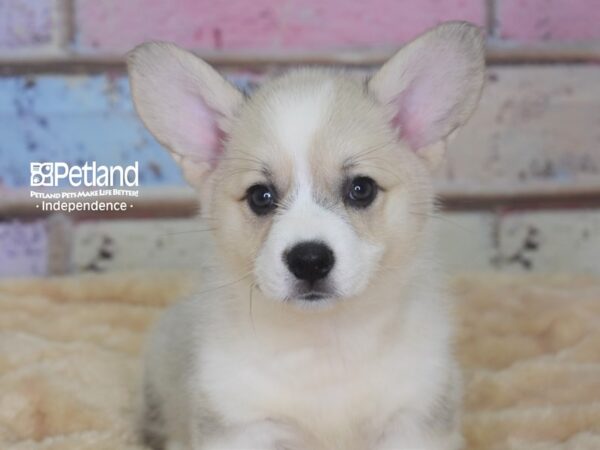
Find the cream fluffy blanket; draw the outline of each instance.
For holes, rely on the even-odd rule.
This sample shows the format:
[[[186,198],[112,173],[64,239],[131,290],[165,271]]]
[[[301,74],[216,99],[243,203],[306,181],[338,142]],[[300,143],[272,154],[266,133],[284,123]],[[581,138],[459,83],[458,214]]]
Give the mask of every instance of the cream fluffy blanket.
[[[187,277],[172,274],[139,273],[5,282],[0,284],[0,450],[46,449],[101,450],[139,449],[132,432],[133,400],[139,368],[138,355],[145,331],[163,307],[187,288]],[[576,277],[551,277],[473,275],[457,278],[453,282],[458,301],[458,312],[461,325],[458,342],[467,382],[464,427],[469,449],[576,450],[600,449],[600,279]]]

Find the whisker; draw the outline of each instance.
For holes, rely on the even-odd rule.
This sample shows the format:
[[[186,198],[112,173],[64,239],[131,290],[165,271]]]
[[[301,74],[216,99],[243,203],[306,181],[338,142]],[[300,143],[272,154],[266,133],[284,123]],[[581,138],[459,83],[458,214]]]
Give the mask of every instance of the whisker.
[[[362,159],[362,158],[378,151],[382,150],[387,146],[383,145],[376,145],[367,148],[353,156],[348,160],[352,163],[357,163],[363,160]]]
[[[229,157],[225,157],[221,158],[221,161],[239,161],[250,162],[256,164],[262,165],[262,163],[260,160],[256,159],[240,157],[236,157],[228,156]]]
[[[231,286],[242,281],[246,279],[252,275],[252,271],[249,271],[247,274],[240,278],[229,282],[222,285],[207,289],[196,293],[198,295],[202,295],[206,293],[211,292]]]
[[[256,283],[251,283],[250,287],[249,298],[249,315],[251,322],[252,327],[254,334],[256,334],[256,330],[253,315],[253,293],[255,286],[256,288]]]
[[[435,220],[439,220],[454,226],[461,229],[466,232],[472,232],[473,229],[465,226],[441,214],[434,213],[418,212],[408,210],[409,214],[416,216],[427,217]]]
[[[248,167],[244,168],[233,168],[226,171],[225,171],[224,175],[231,176],[237,175],[242,173],[251,172],[257,172],[262,174],[263,172],[262,168],[253,168]]]
[[[240,149],[236,149],[236,152],[243,154],[247,156],[253,161],[263,166],[264,167],[268,167],[268,165],[263,160],[252,154],[244,151]]]
[[[159,236],[169,236],[187,234],[197,233],[214,231],[217,228],[208,228],[206,229],[189,230],[170,232],[162,233],[161,232]]]
[[[377,165],[369,164],[361,164],[361,167],[370,168],[385,172],[389,174],[397,180],[402,182],[402,180],[399,174],[387,168],[382,167]]]

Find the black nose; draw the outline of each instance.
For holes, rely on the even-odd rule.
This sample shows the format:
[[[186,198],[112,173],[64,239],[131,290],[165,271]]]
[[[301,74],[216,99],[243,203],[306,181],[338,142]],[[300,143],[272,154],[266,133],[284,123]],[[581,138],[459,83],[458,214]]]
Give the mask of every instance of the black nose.
[[[285,256],[285,260],[289,269],[298,279],[308,281],[312,283],[327,276],[334,264],[335,260],[333,252],[328,246],[321,242],[312,241],[308,241],[297,244],[289,250]]]

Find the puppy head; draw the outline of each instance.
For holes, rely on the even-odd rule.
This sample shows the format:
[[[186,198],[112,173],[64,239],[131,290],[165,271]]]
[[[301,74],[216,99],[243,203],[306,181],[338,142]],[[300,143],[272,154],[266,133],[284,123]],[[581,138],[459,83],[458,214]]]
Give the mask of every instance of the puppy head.
[[[463,23],[447,23],[421,36],[396,53],[370,80],[361,80],[331,71],[311,69],[296,70],[267,82],[250,97],[245,97],[202,60],[170,44],[144,44],[133,51],[128,61],[135,107],[146,126],[181,165],[186,178],[200,193],[203,213],[214,223],[215,237],[226,260],[240,276],[251,274],[260,291],[272,299],[304,304],[314,301],[357,296],[385,270],[397,273],[408,270],[421,248],[427,217],[432,207],[431,169],[443,154],[446,138],[467,120],[477,104],[483,82],[483,40],[477,28]]]

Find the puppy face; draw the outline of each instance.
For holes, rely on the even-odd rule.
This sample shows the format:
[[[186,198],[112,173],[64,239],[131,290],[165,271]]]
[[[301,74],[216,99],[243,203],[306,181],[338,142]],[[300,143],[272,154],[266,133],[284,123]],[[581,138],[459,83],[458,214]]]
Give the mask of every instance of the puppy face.
[[[406,271],[421,246],[426,219],[432,207],[431,164],[442,153],[444,139],[468,118],[478,99],[483,77],[482,45],[478,30],[464,24],[448,24],[422,36],[399,52],[368,81],[325,70],[301,69],[267,82],[249,98],[245,98],[203,62],[187,52],[166,44],[147,44],[133,51],[129,64],[135,103],[142,120],[159,140],[172,151],[190,182],[200,190],[204,214],[214,223],[216,239],[227,261],[240,276],[250,274],[258,288],[269,298],[303,304],[357,296],[369,286],[383,270]]]
[[[240,263],[240,269],[250,267],[261,290],[270,297],[281,300],[313,300],[352,296],[361,292],[381,265],[384,258],[392,249],[407,256],[418,237],[424,212],[430,207],[431,188],[427,171],[420,159],[407,148],[401,149],[383,108],[365,90],[362,81],[348,79],[322,71],[306,70],[289,74],[266,85],[244,104],[231,128],[226,150],[227,157],[215,171],[211,191],[210,214],[222,227],[217,227],[217,236],[227,255]],[[266,196],[266,206],[257,208],[256,197],[261,205]]]

